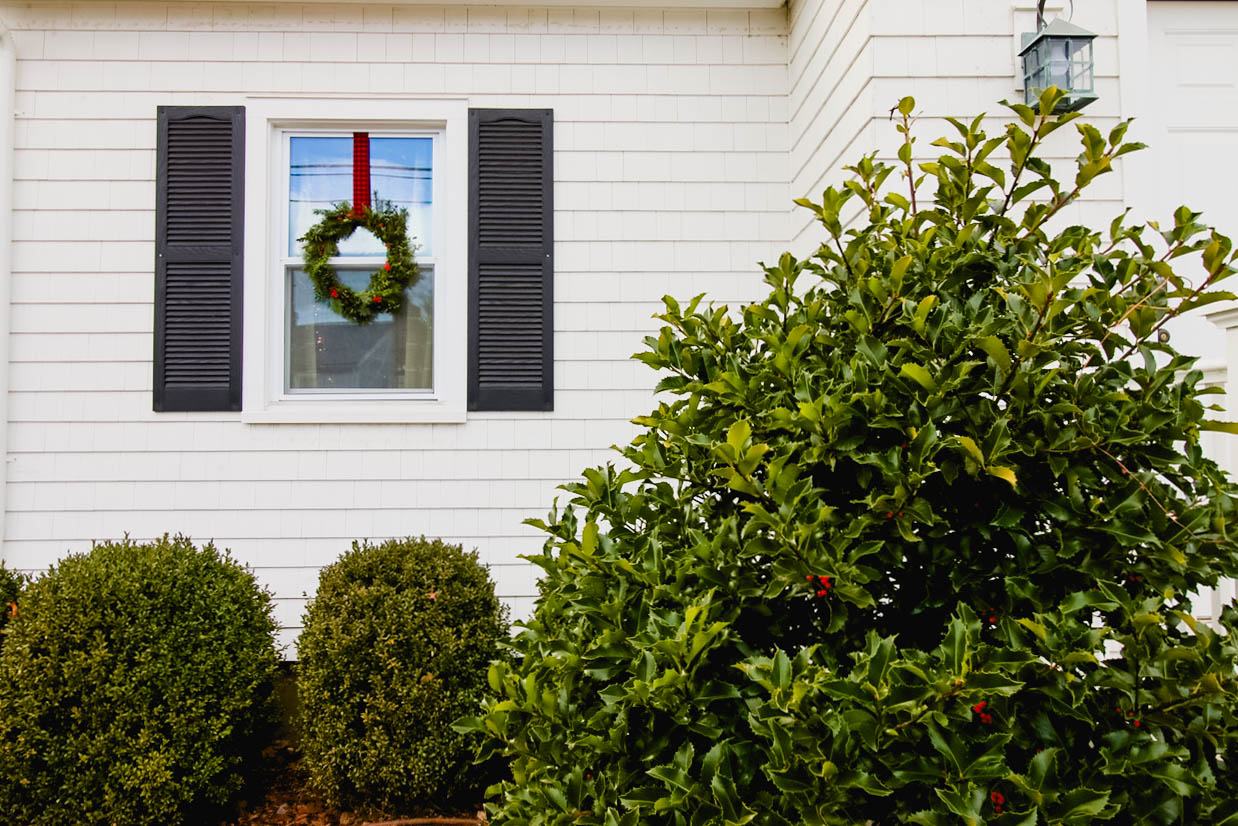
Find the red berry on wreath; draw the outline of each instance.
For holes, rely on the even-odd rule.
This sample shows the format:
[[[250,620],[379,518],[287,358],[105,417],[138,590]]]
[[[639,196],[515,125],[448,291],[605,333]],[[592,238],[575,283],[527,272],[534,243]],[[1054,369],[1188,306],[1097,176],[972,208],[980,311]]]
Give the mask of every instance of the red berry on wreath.
[[[382,298],[380,295],[376,295],[374,296],[373,297],[373,302],[378,303],[382,302]]]
[[[338,295],[338,290],[334,289],[333,288],[330,292],[330,297],[335,298],[337,298],[339,294]]]
[[[384,265],[384,270],[389,271],[391,270],[391,266],[390,262],[386,262]]]

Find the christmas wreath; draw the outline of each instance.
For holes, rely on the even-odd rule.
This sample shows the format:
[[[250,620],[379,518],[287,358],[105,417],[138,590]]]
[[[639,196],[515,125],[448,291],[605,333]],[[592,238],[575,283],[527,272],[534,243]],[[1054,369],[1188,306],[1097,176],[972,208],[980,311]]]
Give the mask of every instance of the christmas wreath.
[[[314,287],[316,298],[329,304],[334,312],[358,324],[367,324],[381,312],[395,313],[402,307],[405,289],[417,282],[419,272],[413,257],[414,246],[410,245],[407,233],[407,210],[393,208],[389,202],[380,202],[373,208],[366,204],[356,211],[345,201],[329,209],[315,211],[323,218],[302,236],[304,269]],[[342,283],[328,260],[339,254],[338,243],[352,235],[357,228],[366,228],[386,246],[387,256],[383,268],[373,273],[365,291],[357,292]]]

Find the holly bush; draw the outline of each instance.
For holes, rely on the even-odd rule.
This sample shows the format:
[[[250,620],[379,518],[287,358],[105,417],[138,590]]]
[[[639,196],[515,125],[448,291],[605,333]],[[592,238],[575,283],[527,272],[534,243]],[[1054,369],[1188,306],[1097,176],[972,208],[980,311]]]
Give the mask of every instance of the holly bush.
[[[539,602],[513,641],[515,660],[490,669],[495,696],[470,726],[489,732],[488,749],[514,761],[491,812],[497,824],[881,824],[1238,824],[1234,607],[1211,626],[1192,617],[1190,594],[1237,573],[1234,486],[1200,448],[1201,431],[1235,427],[1211,420],[1200,372],[1157,334],[1172,316],[1232,296],[1215,287],[1235,270],[1231,242],[1182,207],[1170,225],[1133,226],[1121,215],[1104,231],[1064,223],[1064,210],[1136,143],[1125,142],[1126,122],[1108,133],[1076,123],[1082,146],[1072,180],[1061,182],[1039,152],[1047,137],[1077,117],[1051,114],[1059,93],[1051,89],[1035,108],[1010,104],[1011,122],[990,138],[981,119],[959,122],[933,162],[914,163],[910,97],[895,112],[903,142],[893,167],[865,156],[844,185],[804,202],[825,228],[826,242],[806,261],[786,255],[764,271],[770,294],[738,312],[666,299],[665,326],[638,358],[661,373],[659,389],[673,397],[636,421],[644,429],[622,452],[625,464],[588,470],[546,522]]]

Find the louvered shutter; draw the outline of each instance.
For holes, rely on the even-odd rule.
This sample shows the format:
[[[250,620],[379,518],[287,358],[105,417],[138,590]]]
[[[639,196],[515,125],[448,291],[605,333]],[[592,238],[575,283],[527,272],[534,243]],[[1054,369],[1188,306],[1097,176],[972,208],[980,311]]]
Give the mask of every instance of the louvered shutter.
[[[241,410],[241,363],[244,107],[158,107],[154,377],[154,410],[159,411]]]
[[[469,305],[469,410],[553,410],[553,269],[552,110],[471,109],[469,123],[470,158]]]

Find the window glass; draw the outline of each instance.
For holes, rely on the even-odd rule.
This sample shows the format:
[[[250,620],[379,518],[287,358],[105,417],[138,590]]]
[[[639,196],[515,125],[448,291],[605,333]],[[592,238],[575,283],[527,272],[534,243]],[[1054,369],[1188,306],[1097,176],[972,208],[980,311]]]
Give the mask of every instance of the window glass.
[[[301,247],[297,239],[322,218],[314,210],[327,209],[340,202],[352,200],[352,135],[336,136],[294,136],[290,138],[288,253],[290,257],[300,257]],[[383,137],[370,135],[370,147],[372,203],[382,200],[409,210],[408,231],[419,256],[432,256],[432,139],[428,137]],[[368,231],[360,229],[339,245],[341,256],[383,256],[382,244]]]
[[[434,275],[431,244],[433,212],[433,137],[370,134],[370,184],[372,203],[386,201],[409,212],[408,233],[422,272],[417,283],[406,290],[404,306],[398,314],[382,313],[363,326],[336,314],[327,303],[316,302],[312,285],[301,268],[301,246],[297,239],[322,218],[314,212],[353,198],[353,137],[350,132],[328,135],[293,135],[289,137],[287,254],[283,267],[285,303],[285,391],[295,393],[433,391]],[[385,263],[386,249],[371,233],[360,228],[339,244],[339,256],[332,261],[341,282],[356,291],[366,290],[372,273]]]
[[[312,284],[301,269],[292,270],[289,277],[288,360],[288,391],[346,391],[358,389],[429,390],[433,388],[433,323],[434,273],[431,267],[422,267],[418,282],[405,291],[406,301],[399,313],[379,315],[368,324],[359,325],[333,312],[329,306],[315,300]],[[341,267],[337,271],[343,283],[356,290],[365,290],[371,270],[346,270]]]

